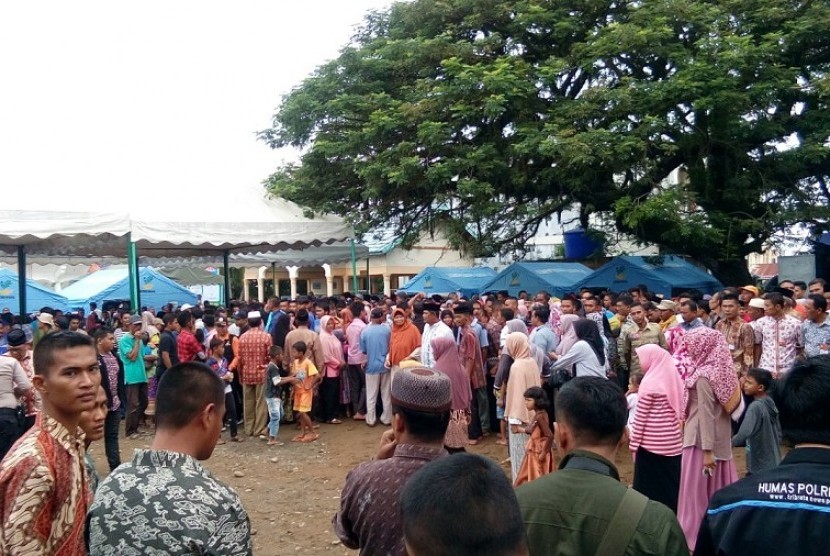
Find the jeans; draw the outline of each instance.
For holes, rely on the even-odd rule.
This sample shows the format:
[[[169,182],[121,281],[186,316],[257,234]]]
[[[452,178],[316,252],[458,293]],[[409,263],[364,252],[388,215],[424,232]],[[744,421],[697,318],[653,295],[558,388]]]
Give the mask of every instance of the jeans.
[[[225,402],[226,412],[225,416],[229,421],[231,438],[237,437],[238,431],[238,421],[235,397],[233,391],[225,393]]]
[[[366,374],[367,404],[366,423],[373,426],[376,422],[376,410],[378,394],[380,395],[383,406],[383,410],[380,419],[383,424],[388,425],[391,421],[391,372],[379,374]]]
[[[125,424],[125,435],[129,436],[137,432],[139,424],[143,419],[145,411],[148,405],[148,386],[146,382],[141,383],[131,384],[126,385],[127,403],[127,410]]]
[[[282,402],[281,398],[273,398],[269,397],[265,399],[267,405],[269,417],[269,421],[268,425],[269,435],[272,438],[276,438],[278,434],[280,425],[280,420],[282,416]]]
[[[104,428],[104,435],[105,451],[110,471],[114,470],[121,464],[119,442],[119,432],[121,417],[120,410],[108,411],[105,421]]]
[[[352,410],[355,414],[366,414],[366,373],[360,365],[353,365],[349,364],[346,371],[347,377],[349,381],[350,399]]]

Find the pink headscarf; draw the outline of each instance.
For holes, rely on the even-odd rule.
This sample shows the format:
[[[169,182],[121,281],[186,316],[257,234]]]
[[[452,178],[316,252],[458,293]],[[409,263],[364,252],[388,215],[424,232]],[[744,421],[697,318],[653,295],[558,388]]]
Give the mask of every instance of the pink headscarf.
[[[677,368],[668,351],[655,344],[647,344],[639,347],[635,350],[644,374],[638,393],[640,397],[665,395],[669,405],[676,413],[678,420],[682,420],[683,412],[684,384],[679,375]]]
[[[730,415],[739,409],[743,401],[737,376],[734,370],[730,351],[723,335],[718,331],[705,327],[700,327],[685,333],[682,339],[692,371],[685,380],[684,401],[684,414],[688,414],[688,393],[695,385],[699,377],[707,379],[717,399]]]
[[[451,379],[452,402],[451,409],[455,411],[469,409],[472,397],[470,381],[460,359],[457,346],[452,338],[446,337],[436,337],[430,342],[435,360],[432,368],[445,374]]]
[[[577,315],[566,314],[561,316],[560,323],[562,331],[562,336],[558,345],[555,350],[556,354],[563,355],[568,352],[573,345],[579,340],[573,325],[580,319]]]
[[[324,358],[324,362],[325,366],[334,371],[336,369],[337,373],[344,362],[342,343],[334,335],[326,330],[328,322],[334,317],[327,315],[321,318],[319,335]]]

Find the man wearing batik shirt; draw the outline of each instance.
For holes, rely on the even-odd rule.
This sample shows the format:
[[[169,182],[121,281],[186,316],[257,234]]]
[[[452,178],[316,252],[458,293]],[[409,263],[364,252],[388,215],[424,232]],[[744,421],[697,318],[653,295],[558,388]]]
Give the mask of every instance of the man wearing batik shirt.
[[[802,350],[803,343],[801,322],[796,318],[786,314],[783,295],[775,292],[764,295],[765,315],[755,323],[756,365],[771,372],[776,380],[789,370]]]
[[[486,379],[481,349],[476,332],[471,327],[473,306],[469,302],[463,302],[456,305],[454,319],[459,332],[457,340],[460,360],[469,378],[473,395],[471,403],[471,418],[468,430],[468,434],[471,444],[475,445],[489,430],[489,404],[486,391]]]
[[[257,311],[253,311],[247,314],[249,329],[239,339],[239,357],[237,358],[241,384],[243,389],[243,406],[244,432],[250,436],[264,434],[268,416],[264,393],[267,374],[266,369],[270,361],[269,352],[272,345],[272,337],[260,327],[262,323],[261,314]]]
[[[808,319],[803,322],[802,326],[802,330],[804,341],[804,352],[807,357],[830,354],[830,322],[827,318],[827,301],[822,295],[814,294],[808,295],[805,307],[807,311]]]
[[[721,296],[721,319],[716,325],[716,330],[722,333],[729,347],[735,371],[739,377],[744,376],[749,368],[754,364],[755,335],[752,326],[744,321],[741,315],[740,301],[738,295],[733,293],[726,293]]]
[[[205,364],[190,362],[174,366],[162,377],[156,401],[156,434],[149,450],[137,450],[131,462],[121,466],[101,482],[87,517],[87,545],[90,555],[139,554],[189,555],[193,554],[234,555],[252,555],[249,518],[236,493],[218,480],[198,462],[211,456],[220,435],[225,408],[225,384]]]
[[[94,406],[101,379],[95,349],[89,336],[70,332],[59,332],[42,337],[34,352],[34,367],[37,371],[32,382],[41,395],[43,409],[34,426],[12,449],[0,463],[0,554],[7,556],[50,555],[74,556],[86,555],[83,541],[84,519],[91,500],[91,495],[84,460],[84,434],[78,426],[81,414]]]
[[[400,497],[407,480],[431,460],[448,455],[442,444],[449,421],[452,396],[450,379],[447,375],[425,368],[402,368],[396,374],[391,385],[392,413],[392,429],[383,434],[379,451],[373,460],[361,464],[348,473],[341,495],[340,509],[333,519],[334,532],[346,547],[360,550],[361,554],[402,556],[406,554],[400,510]]]

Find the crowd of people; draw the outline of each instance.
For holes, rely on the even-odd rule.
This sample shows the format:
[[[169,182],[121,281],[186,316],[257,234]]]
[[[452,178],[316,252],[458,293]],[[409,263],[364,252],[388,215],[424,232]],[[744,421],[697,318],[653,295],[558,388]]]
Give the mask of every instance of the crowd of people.
[[[367,554],[507,554],[589,553],[621,546],[619,553],[750,553],[775,531],[794,551],[796,546],[828,547],[818,535],[830,508],[830,412],[830,328],[825,281],[817,278],[809,283],[783,281],[767,294],[752,284],[703,296],[691,291],[661,298],[642,286],[623,292],[580,291],[556,299],[544,291],[513,296],[501,291],[469,298],[416,295],[273,298],[264,303],[125,309],[66,314],[45,307],[31,319],[0,313],[0,554],[89,554],[137,553],[251,553],[250,523],[237,495],[200,465],[220,442],[262,441],[263,449],[276,450],[286,442],[314,443],[321,429],[351,420],[385,428],[377,455],[348,474],[332,527],[343,544]],[[509,479],[491,462],[464,452],[491,436],[510,464]],[[634,463],[633,489],[626,489],[613,462],[619,446],[627,445]],[[101,483],[84,447],[102,438],[110,473]],[[119,439],[152,436],[152,445],[122,464]],[[747,478],[739,482],[732,447],[747,446]],[[749,540],[734,533],[742,527],[757,527],[758,535]],[[796,444],[781,464],[782,436]],[[280,424],[297,423],[298,433],[281,437]]]

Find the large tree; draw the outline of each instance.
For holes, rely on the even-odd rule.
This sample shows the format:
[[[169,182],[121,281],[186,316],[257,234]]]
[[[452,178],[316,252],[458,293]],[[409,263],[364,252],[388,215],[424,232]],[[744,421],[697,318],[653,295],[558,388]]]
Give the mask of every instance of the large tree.
[[[612,218],[619,230],[699,260],[729,284],[748,280],[744,256],[760,249],[777,232],[802,222],[817,228],[826,226],[830,201],[828,139],[830,128],[828,65],[830,58],[830,0],[633,0],[416,0],[370,14],[349,45],[283,99],[271,127],[260,135],[274,147],[294,146],[304,149],[299,163],[279,168],[266,183],[273,192],[316,210],[348,215],[360,230],[393,225],[408,242],[439,223],[451,230],[451,240],[481,255],[523,246],[542,221],[570,206],[579,207],[584,225],[595,211]],[[664,179],[679,167],[684,178],[679,185],[667,186]]]

